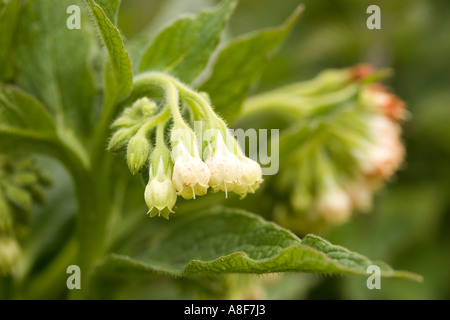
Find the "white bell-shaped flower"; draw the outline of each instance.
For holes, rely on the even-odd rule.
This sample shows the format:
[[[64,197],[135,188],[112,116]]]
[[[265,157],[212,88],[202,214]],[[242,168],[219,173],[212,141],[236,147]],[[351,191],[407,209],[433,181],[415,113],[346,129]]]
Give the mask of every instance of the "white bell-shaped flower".
[[[156,176],[153,176],[153,169],[151,165],[150,170],[149,181],[146,187],[144,197],[149,210],[150,217],[153,217],[157,215],[161,215],[168,220],[169,214],[173,212],[172,209],[176,203],[177,197],[176,191],[170,178],[170,173],[165,172],[165,166],[163,162],[163,158],[161,156],[156,173]]]
[[[347,193],[342,189],[336,186],[335,187],[327,188],[320,194],[316,204],[316,209],[319,215],[327,222],[333,224],[339,224],[343,223],[347,221],[351,213],[351,202],[349,197]]]
[[[215,193],[220,190],[226,193],[233,190],[236,184],[239,184],[243,173],[241,162],[237,156],[229,151],[224,141],[221,133],[219,132],[216,136],[215,146],[210,148],[210,154],[205,162],[211,172],[209,183]]]
[[[177,191],[177,193],[185,199],[190,199],[195,198],[196,195],[205,195],[209,186],[210,175],[210,171],[207,165],[203,162],[199,156],[195,141],[193,142],[194,152],[194,156],[188,151],[180,138],[175,149],[174,147],[173,157],[174,159],[174,166],[172,179],[173,185]]]
[[[382,182],[390,178],[402,163],[405,155],[405,151],[400,136],[400,129],[399,125],[383,115],[378,115],[370,117],[369,121],[369,128],[371,132],[372,139],[363,153],[359,155],[359,160],[361,168],[366,177],[373,180]]]
[[[264,180],[262,177],[262,171],[259,163],[247,157],[243,157],[240,161],[242,170],[242,175],[239,184],[238,183],[232,191],[238,194],[243,198],[249,193],[254,193],[259,187],[259,186]]]

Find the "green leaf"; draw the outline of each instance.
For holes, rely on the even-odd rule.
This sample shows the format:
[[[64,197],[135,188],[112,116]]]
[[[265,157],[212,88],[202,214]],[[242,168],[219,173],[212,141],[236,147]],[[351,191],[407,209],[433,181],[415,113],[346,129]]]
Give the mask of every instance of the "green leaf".
[[[362,275],[367,276],[366,270],[368,266],[375,264],[381,268],[381,276],[411,279],[420,282],[421,276],[401,271],[395,271],[383,263],[372,261],[361,255],[332,244],[318,236],[308,235],[302,241],[289,231],[250,213],[232,209],[220,209],[207,213],[194,214],[169,225],[143,253],[134,259],[126,256],[112,254],[96,267],[93,277],[93,284],[105,277],[124,277],[140,275],[165,274],[178,277],[199,274],[244,273],[303,272]]]
[[[115,83],[118,89],[118,96],[121,97],[125,96],[128,92],[131,86],[133,76],[131,62],[129,55],[124,46],[123,40],[119,30],[109,18],[115,17],[116,14],[113,15],[113,9],[118,10],[118,4],[114,0],[112,4],[107,5],[107,1],[100,1],[100,6],[96,1],[90,0],[84,0],[88,5],[91,15],[107,49],[110,59],[112,72]]]
[[[56,139],[56,129],[53,120],[47,111],[36,99],[17,88],[5,85],[0,85],[0,149],[3,152],[10,150],[19,150],[23,151],[27,146],[34,150],[38,150],[45,145],[52,142]]]
[[[167,72],[184,82],[189,83],[197,77],[203,70],[206,66],[211,55],[219,42],[222,32],[229,17],[236,3],[236,0],[227,0],[213,10],[204,11],[195,16],[188,16],[178,19],[159,33],[144,54],[139,68],[141,72],[152,70]]]
[[[4,1],[0,2],[0,66],[2,66],[0,69],[0,81],[6,81],[11,79],[13,71],[12,54],[13,40],[17,24],[18,16],[20,9],[20,0],[11,0],[9,1]]]
[[[110,21],[115,25],[117,25],[117,18],[120,5],[121,1],[119,0],[95,0],[95,1],[103,10],[109,20]]]
[[[258,79],[264,70],[264,68],[272,54],[278,49],[283,41],[288,35],[303,10],[303,6],[299,6],[283,25],[277,28],[253,32],[249,34],[239,37],[222,49],[217,59],[210,77],[199,89],[208,93],[214,106],[216,111],[224,117],[227,121],[231,121],[235,118],[239,111],[252,86]]]
[[[26,91],[31,93],[45,105],[54,117],[58,129],[71,136],[84,137],[87,141],[93,127],[92,111],[96,90],[93,80],[91,68],[89,64],[92,36],[87,23],[86,15],[81,17],[81,30],[70,30],[65,26],[70,15],[66,13],[67,7],[73,4],[81,4],[81,0],[64,0],[58,1],[48,0],[26,1],[20,16],[17,37],[17,46],[14,56],[16,67],[18,71],[17,84]]]

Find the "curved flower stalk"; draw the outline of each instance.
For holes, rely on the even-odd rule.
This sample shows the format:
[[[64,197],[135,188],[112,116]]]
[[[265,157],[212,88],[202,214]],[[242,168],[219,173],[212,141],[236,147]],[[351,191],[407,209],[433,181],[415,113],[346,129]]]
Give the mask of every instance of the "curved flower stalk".
[[[261,168],[258,163],[246,157],[241,150],[236,139],[230,132],[224,121],[214,112],[206,93],[197,93],[176,79],[164,73],[150,72],[138,76],[134,83],[134,88],[157,87],[164,91],[164,99],[158,103],[146,97],[139,98],[118,117],[111,126],[114,131],[109,143],[109,150],[113,152],[126,151],[128,165],[131,172],[135,174],[149,167],[149,177],[144,196],[151,217],[160,215],[168,219],[169,214],[173,212],[178,195],[185,199],[193,199],[206,194],[210,188],[212,192],[224,191],[226,197],[230,191],[244,197],[249,193],[254,193],[262,182]],[[189,111],[196,123],[192,126],[181,114],[182,101]],[[172,124],[169,130],[164,130],[169,120]],[[151,143],[154,130],[156,133],[155,143]]]
[[[384,75],[386,71],[376,71],[372,66],[366,64],[340,70],[327,70],[312,80],[291,85],[252,97],[244,107],[244,117],[259,112],[275,112],[285,114],[292,126],[281,135],[280,146],[282,163],[280,173],[275,180],[276,189],[289,194],[289,203],[278,203],[274,209],[275,220],[299,232],[309,231],[331,225],[341,224],[347,221],[354,211],[368,212],[371,208],[374,194],[393,176],[403,163],[405,152],[401,139],[401,121],[407,118],[405,104],[381,84],[374,82]]]

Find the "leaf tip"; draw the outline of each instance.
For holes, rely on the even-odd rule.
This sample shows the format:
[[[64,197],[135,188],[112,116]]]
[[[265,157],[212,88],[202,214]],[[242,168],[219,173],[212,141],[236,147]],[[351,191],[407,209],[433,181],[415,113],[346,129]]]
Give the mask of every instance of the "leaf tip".
[[[283,25],[283,27],[290,29],[298,20],[305,8],[305,5],[303,4],[299,4],[295,9],[292,14],[291,14]]]

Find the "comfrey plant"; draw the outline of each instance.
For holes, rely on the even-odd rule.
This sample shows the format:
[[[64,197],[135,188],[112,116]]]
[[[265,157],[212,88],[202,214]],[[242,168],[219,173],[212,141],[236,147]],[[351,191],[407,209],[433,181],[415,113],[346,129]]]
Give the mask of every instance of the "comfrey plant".
[[[282,166],[280,174],[276,178],[276,191],[289,195],[288,201],[276,204],[273,211],[274,218],[280,223],[300,232],[306,232],[346,222],[354,211],[368,212],[372,207],[373,195],[392,177],[402,164],[405,152],[401,139],[401,128],[399,123],[407,117],[405,105],[401,100],[376,81],[385,75],[385,70],[377,71],[370,65],[365,64],[341,70],[327,70],[312,80],[290,85],[257,95],[248,100],[241,115],[242,120],[256,113],[269,113],[276,109],[279,114],[284,114],[291,124],[282,134],[280,144],[282,154],[281,158],[286,164]]]
[[[116,130],[109,142],[109,150],[114,151],[126,150],[126,156],[129,169],[134,174],[142,170],[149,170],[145,195],[145,200],[149,208],[149,216],[161,215],[167,219],[175,206],[177,195],[181,195],[185,199],[191,199],[205,195],[210,187],[212,192],[224,191],[226,195],[231,191],[243,197],[249,192],[254,193],[263,179],[259,164],[245,156],[223,120],[213,111],[206,93],[198,93],[171,76],[161,73],[150,72],[140,75],[134,82],[140,86],[157,86],[164,90],[164,96],[159,107],[156,102],[144,97],[137,100],[114,121],[112,128]],[[186,103],[196,124],[193,128],[184,120],[180,110],[180,99]],[[169,131],[170,148],[166,145],[165,128],[170,118],[173,123]],[[156,137],[154,145],[149,141],[152,131]]]
[[[0,281],[0,296],[8,298],[120,298],[130,292],[138,298],[162,298],[161,282],[171,288],[170,292],[189,292],[190,298],[207,297],[233,298],[264,297],[266,279],[259,277],[242,278],[233,274],[257,274],[291,272],[305,272],[364,275],[375,262],[311,234],[299,237],[276,223],[303,234],[316,229],[317,225],[344,222],[354,208],[369,209],[372,194],[390,178],[402,162],[404,150],[400,138],[399,120],[405,117],[404,105],[383,87],[374,84],[380,74],[367,67],[325,71],[315,79],[247,98],[271,57],[287,36],[302,12],[301,6],[279,27],[261,30],[223,42],[222,35],[235,5],[236,0],[224,0],[217,7],[177,19],[155,34],[125,40],[117,26],[119,1],[73,0],[1,0],[0,5]],[[280,174],[273,176],[263,176],[264,169],[229,130],[246,120],[258,127],[258,120],[267,112],[287,117],[292,127],[285,126],[266,149],[280,151]],[[420,280],[420,276],[379,264],[381,276]],[[52,186],[40,167],[52,175]],[[47,202],[43,204],[44,186],[48,191]]]

